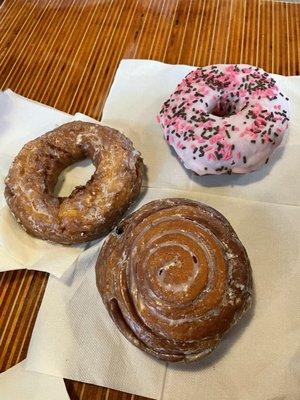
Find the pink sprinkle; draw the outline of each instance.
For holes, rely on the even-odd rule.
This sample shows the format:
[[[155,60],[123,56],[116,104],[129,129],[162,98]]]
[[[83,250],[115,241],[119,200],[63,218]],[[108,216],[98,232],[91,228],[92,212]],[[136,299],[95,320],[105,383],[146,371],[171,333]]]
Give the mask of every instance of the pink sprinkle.
[[[198,143],[204,143],[206,140],[200,136],[196,137],[193,139]]]
[[[214,146],[208,146],[206,149],[206,151],[209,151],[214,149]]]
[[[252,110],[255,115],[261,114],[260,113],[263,109],[263,107],[258,103],[256,103]]]
[[[251,69],[247,68],[243,68],[242,71],[243,72],[247,74],[249,74],[251,71]]]
[[[220,149],[219,152],[220,153],[223,155],[223,160],[227,160],[225,161],[232,159],[232,146],[230,144],[226,143],[225,143],[223,148]]]
[[[220,133],[216,135],[211,137],[209,140],[209,143],[212,144],[216,143],[216,142],[220,141],[222,142],[225,138],[223,134],[221,133]]]
[[[269,142],[269,138],[268,134],[264,134],[263,137],[264,140],[268,143]]]
[[[212,121],[208,121],[202,124],[204,125],[202,127],[206,129],[211,128],[212,128],[213,124],[212,126]]]
[[[217,159],[216,158],[216,157],[213,153],[209,153],[207,156],[207,159],[210,160],[212,159],[213,160]]]

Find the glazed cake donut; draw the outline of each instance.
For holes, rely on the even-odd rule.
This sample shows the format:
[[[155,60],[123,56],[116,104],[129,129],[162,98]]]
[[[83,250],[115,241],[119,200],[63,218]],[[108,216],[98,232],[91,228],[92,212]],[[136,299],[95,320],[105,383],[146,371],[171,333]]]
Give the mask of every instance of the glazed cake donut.
[[[27,143],[19,153],[11,165],[6,181],[5,195],[7,203],[11,211],[23,228],[29,233],[39,238],[64,244],[70,244],[84,242],[97,238],[111,229],[129,206],[136,198],[141,190],[143,163],[139,152],[135,151],[130,140],[114,129],[96,124],[81,122],[72,122],[61,126]],[[96,169],[93,175],[85,186],[76,187],[68,197],[56,197],[53,193],[59,175],[67,166],[86,158],[90,158]]]
[[[265,71],[257,67],[246,65],[214,65],[198,68],[187,75],[178,86],[176,90],[164,104],[158,116],[158,121],[163,129],[165,139],[174,149],[186,168],[192,170],[198,175],[232,173],[245,173],[253,171],[267,163],[272,152],[281,142],[288,126],[289,116],[288,99],[279,89],[274,79]]]
[[[183,199],[167,199],[150,202],[121,222],[110,235],[102,247],[96,265],[96,282],[104,303],[111,317],[119,329],[128,340],[141,349],[162,360],[174,362],[194,361],[208,354],[214,350],[223,336],[241,317],[251,304],[252,288],[251,267],[245,250],[230,224],[218,211],[201,203]]]

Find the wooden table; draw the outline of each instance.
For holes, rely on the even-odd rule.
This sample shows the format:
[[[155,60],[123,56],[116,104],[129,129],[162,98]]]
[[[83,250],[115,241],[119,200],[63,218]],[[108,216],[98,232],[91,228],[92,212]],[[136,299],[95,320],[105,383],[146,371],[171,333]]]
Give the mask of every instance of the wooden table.
[[[171,63],[206,65],[218,63],[245,63],[258,65],[271,72],[286,75],[300,75],[300,4],[262,0],[61,0],[0,0],[0,89],[9,88],[25,96],[69,113],[82,112],[100,120],[103,106],[119,62],[123,58],[134,58],[153,59]],[[4,371],[25,358],[34,324],[48,279],[48,273],[20,270],[0,274],[0,372]],[[71,399],[137,400],[143,398],[87,384],[65,380]]]

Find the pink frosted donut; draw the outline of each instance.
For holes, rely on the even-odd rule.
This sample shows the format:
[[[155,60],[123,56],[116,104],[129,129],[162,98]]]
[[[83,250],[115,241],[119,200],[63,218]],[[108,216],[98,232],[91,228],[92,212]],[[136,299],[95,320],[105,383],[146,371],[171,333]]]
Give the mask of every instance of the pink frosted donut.
[[[191,170],[199,175],[231,173],[246,173],[257,169],[268,162],[270,155],[281,142],[288,125],[289,118],[288,99],[279,89],[274,79],[265,71],[257,67],[246,65],[214,65],[198,68],[187,75],[177,87],[176,90],[164,104],[157,118],[164,131],[164,136],[167,141],[174,149],[186,168]]]

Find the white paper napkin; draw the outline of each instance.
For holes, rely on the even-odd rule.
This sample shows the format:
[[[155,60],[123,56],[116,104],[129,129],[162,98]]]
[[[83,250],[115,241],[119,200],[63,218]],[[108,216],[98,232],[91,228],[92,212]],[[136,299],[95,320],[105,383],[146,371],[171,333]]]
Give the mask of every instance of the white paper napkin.
[[[212,356],[192,366],[168,366],[167,371],[163,364],[153,359],[127,342],[114,325],[104,307],[96,288],[94,267],[98,253],[99,244],[81,254],[74,269],[70,269],[60,280],[50,278],[33,334],[28,355],[27,368],[46,373],[105,386],[157,399],[172,400],[199,400],[199,392],[203,400],[220,399],[267,400],[284,394],[284,399],[296,399],[300,392],[297,380],[299,373],[300,298],[299,293],[300,277],[298,268],[300,242],[299,209],[294,206],[285,206],[199,193],[162,189],[149,189],[137,207],[153,199],[168,197],[187,197],[203,201],[221,211],[231,222],[247,250],[252,264],[255,287],[255,300],[253,309],[229,334]]]
[[[25,143],[62,124],[74,120],[95,121],[89,117],[79,114],[72,116],[25,98],[8,90],[0,93],[0,271],[25,268],[45,271],[59,277],[64,273],[82,251],[86,248],[86,244],[71,246],[65,246],[37,239],[27,234],[19,225],[9,211],[4,198],[4,179],[7,174],[10,164]],[[76,185],[85,184],[95,170],[91,162],[82,161],[65,170],[59,180],[59,195],[68,195]]]
[[[63,379],[43,374],[27,371],[24,367],[25,361],[22,362],[11,368],[0,375],[0,400],[67,400],[69,399]]]
[[[35,327],[28,355],[26,368],[37,371],[43,371],[48,374],[104,386],[149,397],[159,398],[162,389],[165,372],[165,364],[157,362],[134,347],[122,336],[109,318],[95,286],[95,276],[94,267],[100,245],[96,245],[81,254],[75,263],[74,268],[70,268],[60,280],[53,278],[49,279],[42,305]]]
[[[300,76],[288,77],[274,75],[282,91],[290,98],[291,116],[289,135],[286,146],[277,149],[272,161],[264,168],[250,174],[240,175],[240,174],[198,177],[187,171],[175,157],[169,146],[164,140],[162,130],[156,121],[156,117],[160,110],[163,103],[175,89],[177,85],[189,71],[196,67],[166,64],[155,61],[133,60],[123,60],[120,64],[103,111],[102,123],[112,126],[125,132],[133,141],[136,148],[140,150],[148,168],[148,187],[171,188],[192,191],[198,191],[215,194],[283,204],[299,205],[300,195],[300,185],[295,185],[295,176],[299,177],[300,163],[300,137],[299,133],[300,121]]]

